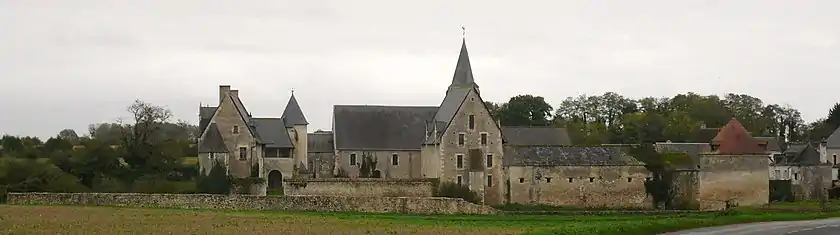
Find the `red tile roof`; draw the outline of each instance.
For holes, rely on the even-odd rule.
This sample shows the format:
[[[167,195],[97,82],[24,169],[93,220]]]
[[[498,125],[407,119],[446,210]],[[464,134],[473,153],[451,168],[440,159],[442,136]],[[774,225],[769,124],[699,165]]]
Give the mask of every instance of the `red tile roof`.
[[[712,145],[717,145],[717,154],[730,154],[734,155],[749,154],[760,154],[765,152],[764,149],[757,140],[753,138],[740,122],[733,118],[721,129],[712,141]]]

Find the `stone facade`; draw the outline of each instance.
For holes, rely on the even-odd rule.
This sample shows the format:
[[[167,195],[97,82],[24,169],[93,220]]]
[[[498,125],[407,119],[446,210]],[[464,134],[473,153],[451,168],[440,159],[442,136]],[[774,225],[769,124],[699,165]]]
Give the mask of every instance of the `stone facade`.
[[[438,177],[445,182],[452,182],[464,184],[479,193],[487,204],[503,204],[503,186],[504,178],[502,168],[503,143],[501,130],[490,114],[476,89],[470,89],[463,102],[457,110],[448,127],[442,132],[440,142],[435,145],[437,154],[428,157],[440,157],[440,165],[431,167],[440,167],[442,171]],[[482,134],[486,140],[482,143]],[[463,137],[463,144],[458,143]],[[472,128],[470,124],[471,118],[473,123]],[[460,176],[461,182],[457,181]]]
[[[421,170],[421,166],[420,151],[404,151],[399,150],[383,151],[368,151],[342,150],[337,152],[337,156],[334,165],[341,169],[351,177],[358,177],[363,158],[368,156],[376,160],[377,164],[374,170],[379,171],[381,178],[392,179],[415,179],[420,178]]]
[[[701,158],[699,176],[699,197],[700,209],[720,209],[725,207],[727,201],[731,201],[736,203],[741,206],[751,206],[764,205],[769,202],[769,176],[766,171],[769,167],[769,160],[765,154],[747,155],[702,154]]]
[[[571,207],[601,208],[605,207],[620,208],[643,208],[652,206],[645,189],[645,182],[651,175],[642,162],[630,156],[622,149],[615,147],[527,146],[508,146],[505,151],[505,156],[509,158],[505,163],[507,176],[507,193],[508,203],[521,204],[540,204]]]
[[[7,203],[18,205],[30,204],[43,205],[76,205],[138,207],[188,209],[260,210],[271,211],[298,211],[396,213],[431,214],[493,214],[497,212],[491,207],[473,204],[460,199],[450,198],[420,197],[343,197],[321,196],[272,196],[189,194],[146,194],[124,193],[9,193]]]
[[[434,185],[432,180],[418,179],[413,180],[407,179],[400,180],[380,179],[363,179],[327,178],[325,179],[291,179],[284,182],[284,191],[285,195],[294,196],[308,195],[329,196],[342,196],[357,197],[361,196],[370,197],[429,197],[433,196],[433,187]]]
[[[650,208],[652,204],[646,194],[645,185],[646,178],[650,176],[650,172],[643,166],[561,166],[547,167],[525,166],[514,166],[507,168],[510,175],[510,203],[519,204],[540,204],[573,207],[606,208]]]

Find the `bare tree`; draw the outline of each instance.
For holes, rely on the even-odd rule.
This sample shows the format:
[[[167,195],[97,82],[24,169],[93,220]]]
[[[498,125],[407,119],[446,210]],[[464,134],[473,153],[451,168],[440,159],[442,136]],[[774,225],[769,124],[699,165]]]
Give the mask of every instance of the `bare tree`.
[[[160,171],[166,171],[166,160],[165,156],[161,156],[163,139],[160,133],[162,125],[172,117],[172,113],[169,109],[144,102],[136,99],[133,104],[129,106],[127,110],[132,116],[133,123],[125,123],[120,120],[121,139],[125,153],[123,157],[125,161],[131,168],[134,178],[150,173],[164,173]]]

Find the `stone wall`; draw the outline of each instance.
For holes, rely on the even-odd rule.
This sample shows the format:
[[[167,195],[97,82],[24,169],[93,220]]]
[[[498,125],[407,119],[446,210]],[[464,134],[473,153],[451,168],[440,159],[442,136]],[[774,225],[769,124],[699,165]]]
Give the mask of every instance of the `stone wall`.
[[[285,195],[307,195],[330,196],[347,196],[386,197],[431,197],[433,192],[433,181],[428,179],[403,179],[399,180],[393,179],[364,179],[358,178],[354,179],[348,178],[326,178],[322,179],[290,179],[283,182],[283,186]]]
[[[699,174],[698,170],[678,170],[673,173],[672,189],[674,194],[672,205],[676,206],[679,209],[699,209]]]
[[[597,208],[601,207],[624,208],[648,208],[652,206],[651,198],[647,197],[644,184],[646,179],[650,174],[644,166],[572,166],[538,167],[530,166],[522,167],[508,167],[509,181],[509,203],[520,204],[540,204],[560,206]]]
[[[821,196],[827,188],[831,187],[831,173],[832,169],[830,165],[817,165],[813,166],[798,166],[798,179],[794,180],[792,185],[795,199],[798,200],[819,200]]]
[[[700,209],[704,210],[711,209],[724,209],[727,201],[734,202],[741,206],[753,206],[764,205],[769,202],[769,177],[768,170],[770,161],[766,155],[731,155],[703,154],[700,156],[699,185],[699,197]]]
[[[267,196],[233,195],[187,194],[147,194],[125,193],[8,193],[8,204],[35,204],[109,206],[164,208],[187,209],[261,210],[272,211],[297,211],[397,213],[436,214],[492,214],[497,211],[490,207],[473,204],[460,199],[450,198],[422,197],[342,197],[320,196]]]

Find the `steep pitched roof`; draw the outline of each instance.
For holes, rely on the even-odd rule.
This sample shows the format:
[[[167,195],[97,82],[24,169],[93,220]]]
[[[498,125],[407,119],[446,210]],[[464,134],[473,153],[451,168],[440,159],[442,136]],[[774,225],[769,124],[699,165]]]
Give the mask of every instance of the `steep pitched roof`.
[[[376,106],[354,105],[335,105],[333,112],[334,128],[336,149],[363,150],[419,150],[425,137],[426,129],[426,120],[432,120],[439,107],[427,106]]]
[[[572,145],[567,131],[565,128],[549,127],[525,127],[508,126],[502,127],[502,131],[509,145],[516,146],[564,146]]]
[[[721,129],[712,141],[712,145],[717,146],[716,152],[719,154],[731,154],[735,155],[744,154],[752,154],[765,153],[764,149],[760,146],[758,141],[753,138],[740,122],[733,118]]]
[[[809,144],[797,144],[791,145],[783,154],[781,159],[777,157],[775,165],[815,165],[820,164],[820,154],[818,150],[813,146]]]
[[[840,148],[840,128],[838,128],[825,140],[826,142],[826,147],[828,148],[835,149]]]
[[[332,153],[334,144],[333,137],[333,132],[317,132],[315,133],[309,133],[307,140],[308,142],[307,147],[308,145],[307,151],[310,153]]]
[[[308,122],[305,117],[293,93],[286,106],[281,118],[285,119],[285,123],[286,127],[291,127],[295,125],[308,125]]]
[[[214,123],[208,125],[206,133],[204,136],[198,149],[198,153],[223,153],[228,152],[223,139],[220,133],[216,124]]]
[[[290,137],[281,118],[252,118],[255,125],[255,129],[261,138],[266,147],[277,148],[293,148],[294,146]]]
[[[620,147],[555,147],[505,147],[505,158],[506,165],[513,166],[599,166],[622,165],[645,165],[641,162],[628,154]]]
[[[463,87],[478,87],[474,80],[473,71],[472,72],[469,56],[465,42],[466,39],[462,40],[462,44],[459,55],[455,70],[450,87],[450,89],[454,88]]]

